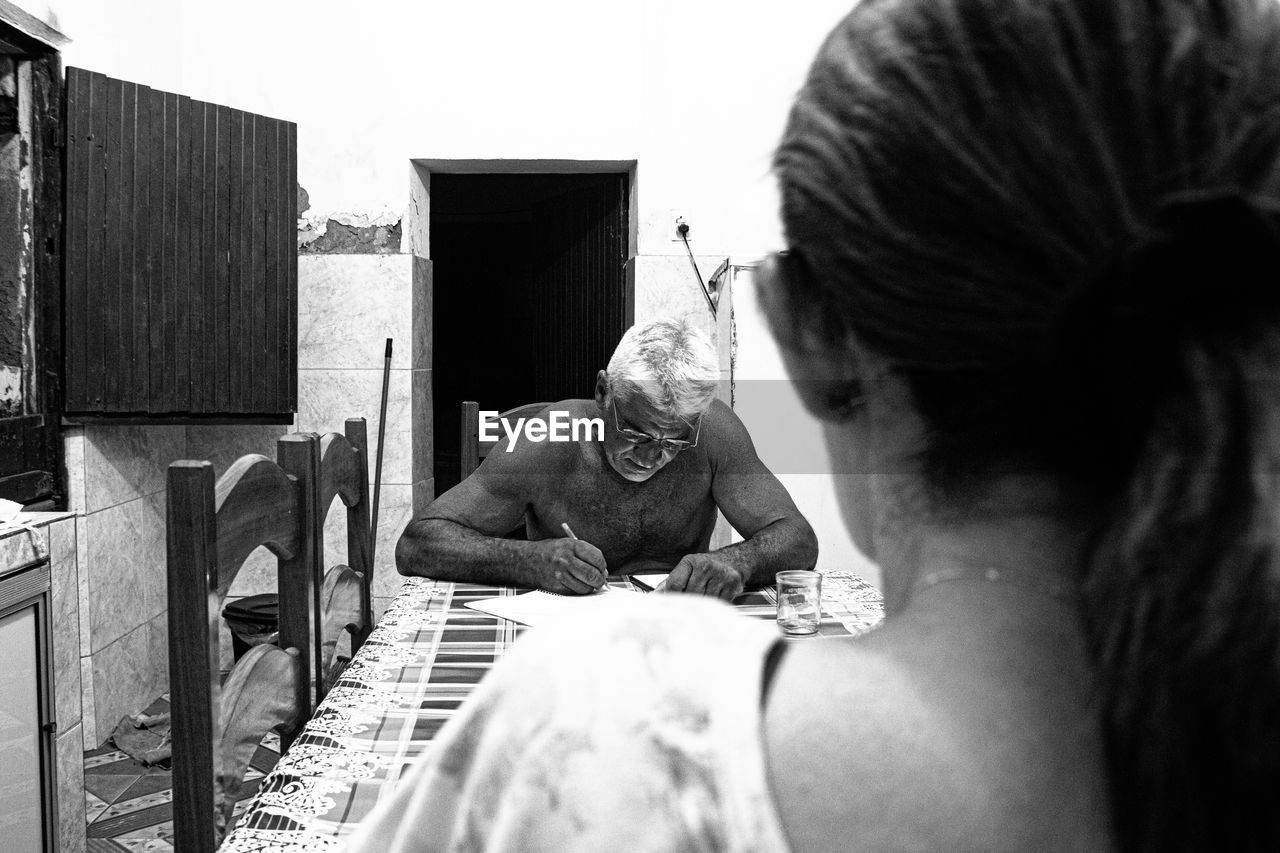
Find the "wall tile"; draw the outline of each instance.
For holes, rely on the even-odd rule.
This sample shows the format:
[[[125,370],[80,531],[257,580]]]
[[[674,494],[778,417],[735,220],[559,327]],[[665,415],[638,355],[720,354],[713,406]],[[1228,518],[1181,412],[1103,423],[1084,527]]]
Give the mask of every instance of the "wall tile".
[[[85,511],[90,513],[124,503],[144,495],[148,495],[164,489],[167,468],[170,463],[185,456],[185,428],[181,426],[100,426],[94,425],[85,427]]]
[[[92,650],[91,645],[92,632],[91,627],[91,597],[89,585],[88,560],[88,517],[78,515],[75,519],[76,535],[75,539],[77,574],[79,634],[79,653],[82,657],[90,654]]]
[[[50,525],[48,529],[51,556],[50,562],[52,581],[52,635],[56,717],[60,730],[66,730],[81,720],[80,628],[79,605],[80,593],[76,561],[75,532],[76,521],[72,518]]]
[[[0,570],[6,573],[10,570],[42,562],[49,554],[48,534],[46,529],[35,528],[31,530],[13,531],[0,536]]]
[[[409,255],[336,255],[304,255],[299,258],[298,363],[300,369],[335,368],[381,369],[384,363],[385,338],[393,338],[393,368],[407,368],[412,365],[412,322],[413,258]]]
[[[336,498],[329,507],[324,524],[323,563],[322,572],[337,564],[350,565],[347,543],[347,527],[346,508],[340,499]],[[372,496],[372,486],[370,486],[370,500]]]
[[[381,398],[382,370],[343,370],[309,369],[299,371],[299,406],[297,430],[321,433],[332,431],[341,432],[347,417],[362,417],[366,419],[370,446],[369,467],[371,481],[376,460],[379,409]],[[408,484],[412,482],[413,449],[412,444],[413,427],[410,370],[392,369],[389,382],[386,434],[384,438],[383,483]]]
[[[412,487],[405,485],[388,485],[384,483],[381,494],[374,574],[372,589],[373,597],[395,597],[404,578],[396,572],[394,554],[395,544],[411,518],[412,504]]]
[[[168,692],[169,688],[168,669],[169,665],[168,652],[169,648],[168,615],[167,610],[148,622],[149,640],[149,647],[148,651],[150,663],[149,678],[149,687],[138,699],[143,703],[138,707],[143,708],[157,697]]]
[[[158,493],[94,513],[87,517],[87,563],[80,564],[88,575],[91,636],[91,648],[95,653],[164,610],[167,602],[164,494]]]
[[[60,843],[59,853],[83,853],[86,849],[86,812],[83,765],[83,734],[81,726],[77,725],[60,733],[56,740],[57,801]]]
[[[95,712],[99,740],[105,740],[123,716],[143,709],[167,689],[167,625],[164,614],[143,624],[92,656]]]
[[[414,484],[412,494],[412,517],[416,518],[424,514],[427,508],[435,500],[435,479],[431,477]]]
[[[251,453],[257,453],[273,460],[277,459],[276,444],[279,438],[296,428],[284,425],[203,425],[186,427],[186,458],[211,461],[213,465],[215,477],[222,475],[232,463],[242,456]]]
[[[85,485],[85,428],[81,426],[72,426],[63,431],[63,443],[64,463],[67,475],[67,491],[68,509],[75,512],[84,512],[86,502]]]
[[[264,546],[259,546],[248,557],[235,578],[227,595],[238,597],[278,591],[278,558]]]
[[[73,515],[53,522],[47,526],[47,530],[51,561],[55,563],[66,563],[74,566],[76,558],[76,519]]]
[[[412,290],[412,324],[413,336],[411,368],[418,369],[428,369],[432,367],[433,335],[433,264],[430,259],[414,256],[413,261]]]
[[[83,695],[82,702],[82,728],[84,740],[83,746],[85,750],[95,749],[99,744],[95,725],[96,721],[93,673],[93,660],[91,656],[84,656],[80,658],[81,673],[81,683]]]
[[[411,429],[412,453],[411,482],[417,482],[424,478],[432,476],[434,468],[434,421],[433,398],[433,372],[428,369],[412,371]]]

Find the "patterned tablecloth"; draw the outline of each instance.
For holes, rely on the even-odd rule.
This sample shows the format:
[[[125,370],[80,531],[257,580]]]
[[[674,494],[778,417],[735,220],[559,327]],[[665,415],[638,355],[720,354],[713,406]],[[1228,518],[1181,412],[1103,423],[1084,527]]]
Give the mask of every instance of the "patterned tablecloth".
[[[408,765],[425,751],[440,728],[522,632],[529,628],[464,607],[470,601],[523,591],[408,578],[380,622],[288,752],[280,760],[221,847],[220,853],[294,853],[337,850],[341,842],[399,779]],[[819,636],[847,636],[867,631],[882,619],[882,598],[876,589],[852,573],[825,572],[823,583],[823,619]],[[775,591],[767,589],[741,595],[733,604],[748,615],[772,619],[776,609]],[[611,579],[612,586],[636,589],[627,578]]]

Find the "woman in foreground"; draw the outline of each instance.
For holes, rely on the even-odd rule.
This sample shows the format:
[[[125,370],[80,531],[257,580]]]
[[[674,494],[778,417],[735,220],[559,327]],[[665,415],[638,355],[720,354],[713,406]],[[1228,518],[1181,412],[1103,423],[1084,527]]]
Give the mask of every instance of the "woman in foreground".
[[[478,691],[430,754],[352,840],[362,850],[751,851],[904,850],[1280,850],[1280,637],[1280,466],[1280,3],[1261,0],[864,0],[826,41],[797,100],[776,159],[789,250],[761,269],[760,294],[808,408],[823,421],[846,516],[857,543],[883,570],[888,618],[859,640],[777,644],[774,632],[712,602],[667,597],[597,631],[598,641],[582,647],[583,633],[533,632]]]

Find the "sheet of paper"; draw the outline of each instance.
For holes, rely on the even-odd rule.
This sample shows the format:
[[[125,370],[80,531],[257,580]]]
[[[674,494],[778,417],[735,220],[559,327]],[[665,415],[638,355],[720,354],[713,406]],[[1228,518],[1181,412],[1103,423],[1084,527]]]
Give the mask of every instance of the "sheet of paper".
[[[542,591],[534,591],[514,596],[505,596],[469,602],[466,607],[531,626],[561,622],[612,609],[632,606],[636,601],[644,598],[645,594],[619,588],[609,588],[607,592],[599,592],[583,596],[559,595]]]

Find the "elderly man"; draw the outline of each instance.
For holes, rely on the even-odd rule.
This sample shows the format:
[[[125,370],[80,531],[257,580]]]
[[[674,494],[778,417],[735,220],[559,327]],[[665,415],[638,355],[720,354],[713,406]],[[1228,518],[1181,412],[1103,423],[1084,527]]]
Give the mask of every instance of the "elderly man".
[[[777,570],[813,568],[817,552],[816,537],[782,485],[758,458],[745,427],[728,406],[713,397],[718,380],[718,359],[706,336],[683,321],[657,320],[630,328],[619,343],[606,369],[598,374],[594,400],[567,400],[548,407],[558,420],[598,417],[604,428],[570,441],[515,441],[498,445],[473,475],[430,505],[423,516],[409,523],[395,550],[399,573],[470,582],[536,587],[559,593],[586,594],[604,586],[607,575],[652,570],[670,571],[665,589],[732,598],[747,585],[769,583]],[[708,553],[717,507],[746,541]],[[500,539],[523,520],[530,541]]]

